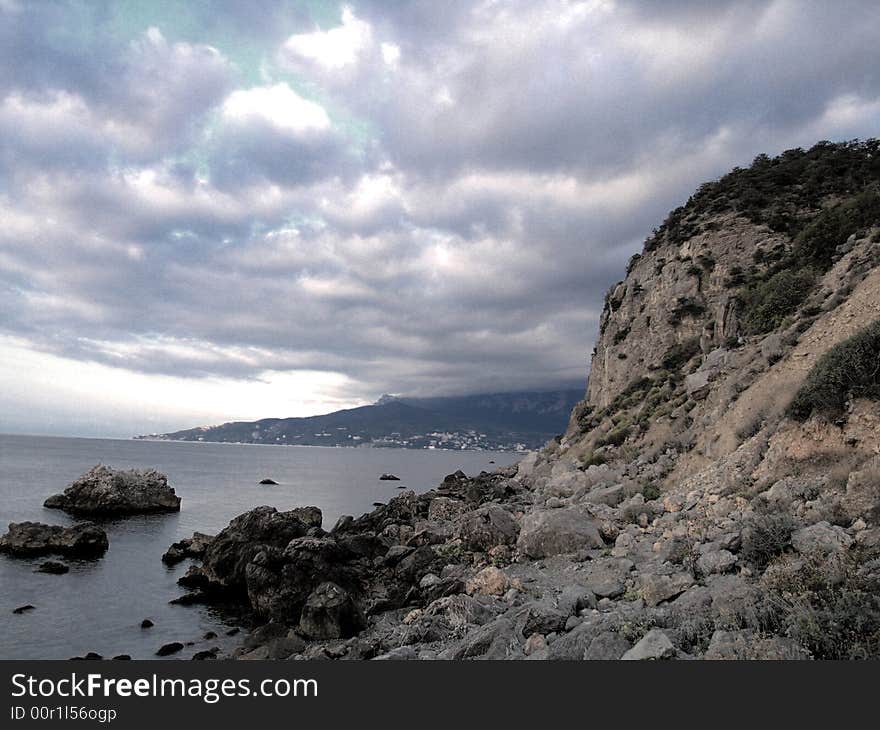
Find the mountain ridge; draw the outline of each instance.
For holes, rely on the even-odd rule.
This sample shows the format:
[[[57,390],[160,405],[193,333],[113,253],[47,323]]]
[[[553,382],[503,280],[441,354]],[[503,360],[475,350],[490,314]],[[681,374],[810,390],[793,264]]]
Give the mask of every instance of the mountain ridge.
[[[161,434],[135,437],[171,440],[338,446],[357,446],[366,445],[411,448],[483,448],[500,450],[538,448],[564,430],[571,408],[583,396],[583,389],[564,389],[555,391],[526,391],[446,397],[418,398],[384,395],[372,404],[309,417],[276,418],[231,422],[209,427],[199,427]]]

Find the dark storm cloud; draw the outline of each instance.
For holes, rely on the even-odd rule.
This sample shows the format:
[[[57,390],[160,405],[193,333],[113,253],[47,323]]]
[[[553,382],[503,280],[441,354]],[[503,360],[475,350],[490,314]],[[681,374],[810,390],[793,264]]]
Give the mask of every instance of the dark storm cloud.
[[[872,3],[718,2],[448,2],[357,2],[318,17],[283,2],[252,14],[252,3],[211,2],[201,24],[210,31],[238,27],[262,62],[257,74],[237,64],[229,50],[158,27],[124,40],[108,34],[109,3],[83,18],[89,38],[59,32],[72,18],[63,3],[0,2],[0,301],[3,333],[26,339],[34,349],[144,372],[201,377],[261,378],[266,371],[333,370],[351,378],[336,394],[355,399],[383,392],[446,393],[570,384],[583,379],[604,293],[653,226],[699,184],[756,155],[832,138],[875,135],[880,102],[880,8]]]

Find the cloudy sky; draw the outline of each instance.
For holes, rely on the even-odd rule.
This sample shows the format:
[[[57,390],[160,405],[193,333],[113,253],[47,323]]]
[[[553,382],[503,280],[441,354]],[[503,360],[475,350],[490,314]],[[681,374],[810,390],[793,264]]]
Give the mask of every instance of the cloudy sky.
[[[422,395],[546,388],[583,383],[604,291],[668,209],[681,203],[698,184],[756,156],[829,139],[877,136],[880,117],[880,4],[869,2],[466,0],[373,0],[284,2],[133,0],[0,0],[0,431],[124,435],[244,418],[311,414],[371,401],[384,392]]]

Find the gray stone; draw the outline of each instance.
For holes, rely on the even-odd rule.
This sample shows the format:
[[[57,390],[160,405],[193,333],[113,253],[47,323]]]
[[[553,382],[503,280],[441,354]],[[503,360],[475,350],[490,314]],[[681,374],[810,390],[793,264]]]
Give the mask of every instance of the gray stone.
[[[684,381],[687,394],[694,400],[700,400],[704,398],[708,395],[710,383],[711,375],[710,371],[701,370],[686,376]]]
[[[634,566],[633,562],[627,559],[610,557],[612,558],[600,558],[590,562],[586,565],[587,579],[586,584],[590,591],[598,597],[617,598],[625,593],[626,578]]]
[[[468,504],[462,500],[446,497],[437,497],[431,500],[428,509],[428,517],[429,521],[446,522],[452,521],[468,511]]]
[[[680,595],[694,584],[694,578],[688,573],[660,574],[646,573],[641,576],[641,594],[647,606],[652,607],[676,597]]]
[[[599,533],[596,521],[586,511],[579,508],[566,508],[553,510],[535,510],[525,516],[517,544],[518,549],[527,556],[536,559],[561,554],[573,553],[583,548],[600,548],[605,546]]]
[[[104,553],[109,545],[106,533],[103,529],[91,523],[81,523],[68,527],[33,522],[9,523],[8,532],[0,538],[0,552],[23,557],[56,554],[80,557],[95,557]]]
[[[625,652],[620,659],[625,660],[656,660],[673,658],[676,652],[673,644],[665,633],[659,629],[655,629],[650,630],[633,648]]]
[[[734,568],[737,562],[737,557],[727,550],[723,549],[721,550],[712,550],[701,555],[697,562],[698,569],[705,575],[728,572]]]
[[[349,593],[337,584],[328,581],[319,585],[309,596],[302,610],[299,627],[302,633],[313,639],[346,638],[356,634],[363,626],[364,622],[362,614]]]
[[[73,514],[114,515],[179,511],[181,500],[169,484],[166,476],[155,470],[118,470],[99,464],[73,482],[63,493],[48,498],[44,503],[44,507],[61,509]]]
[[[792,545],[796,551],[802,554],[817,554],[826,555],[842,552],[849,548],[853,541],[852,537],[842,528],[838,526],[832,526],[828,521],[822,521],[812,525],[792,532],[791,541]]]
[[[584,495],[583,501],[595,504],[602,504],[613,507],[619,504],[626,496],[624,484],[617,484],[611,486],[594,489]]]
[[[589,660],[617,660],[623,657],[625,653],[631,649],[632,644],[618,633],[613,631],[603,631],[591,641],[585,652],[584,659]]]
[[[467,513],[461,516],[456,526],[455,533],[463,542],[469,550],[488,552],[491,548],[501,545],[513,545],[516,541],[520,530],[519,526],[511,513],[498,505],[490,504]]]

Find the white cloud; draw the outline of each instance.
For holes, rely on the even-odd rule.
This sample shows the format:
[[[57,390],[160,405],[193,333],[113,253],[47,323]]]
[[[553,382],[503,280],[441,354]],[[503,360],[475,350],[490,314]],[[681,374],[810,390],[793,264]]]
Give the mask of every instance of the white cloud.
[[[400,59],[401,54],[401,50],[399,46],[392,43],[384,42],[380,44],[380,48],[383,60],[389,66],[396,67]]]
[[[331,121],[326,111],[321,105],[303,98],[286,83],[282,82],[274,85],[234,91],[223,103],[222,112],[224,120],[233,124],[248,124],[256,121],[266,123],[278,131],[299,135],[328,131],[331,127]]]
[[[280,53],[281,59],[289,65],[294,65],[304,62],[314,64],[326,71],[338,71],[357,64],[361,56],[372,44],[372,29],[370,24],[356,17],[352,9],[347,6],[342,9],[341,25],[326,31],[318,31],[290,36],[284,44]],[[383,54],[395,55],[390,45],[387,51],[383,46]]]

